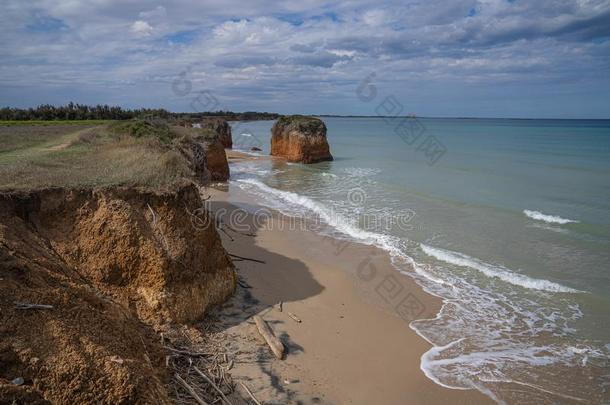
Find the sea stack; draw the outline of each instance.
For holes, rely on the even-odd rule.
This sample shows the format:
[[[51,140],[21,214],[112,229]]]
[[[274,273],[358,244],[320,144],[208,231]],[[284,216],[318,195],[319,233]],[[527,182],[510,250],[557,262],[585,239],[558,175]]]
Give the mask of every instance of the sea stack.
[[[271,155],[285,158],[289,162],[312,163],[324,161],[332,161],[333,158],[330,152],[326,136],[327,129],[323,121],[318,118],[298,115],[280,117],[272,127],[271,150]]]

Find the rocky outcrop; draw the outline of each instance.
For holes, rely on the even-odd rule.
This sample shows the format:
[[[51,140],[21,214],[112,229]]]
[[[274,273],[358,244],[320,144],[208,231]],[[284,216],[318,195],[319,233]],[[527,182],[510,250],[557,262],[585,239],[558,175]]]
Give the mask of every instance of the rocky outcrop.
[[[169,403],[164,350],[154,329],[163,324],[193,322],[202,318],[208,308],[226,299],[235,289],[236,277],[232,264],[223,248],[210,213],[204,208],[196,187],[190,184],[174,192],[156,193],[129,188],[95,189],[51,189],[19,194],[0,193],[0,383],[22,376],[25,385],[8,390],[0,388],[0,403],[6,398],[35,403],[45,400],[59,403]],[[48,309],[28,310],[20,309],[17,303],[49,305]]]
[[[195,177],[196,181],[201,184],[205,184],[211,181],[225,181],[229,179],[230,173],[228,162],[224,148],[217,133],[208,128],[203,128],[181,129],[176,127],[175,131],[183,136],[179,146],[180,152],[186,159]]]
[[[210,180],[215,181],[227,181],[230,176],[230,172],[228,162],[225,151],[225,148],[220,140],[219,136],[216,134],[209,134],[195,139],[202,144],[206,155],[207,165],[210,175]]]
[[[207,184],[211,179],[211,175],[208,167],[207,154],[204,146],[202,142],[197,142],[189,136],[183,138],[178,146],[178,150],[185,159],[194,176],[194,180],[201,185]]]
[[[271,155],[285,158],[290,162],[313,163],[333,160],[326,137],[327,130],[323,121],[316,117],[298,116],[288,116],[279,118],[272,127],[271,150]]]
[[[218,135],[220,141],[224,148],[232,148],[232,138],[231,127],[227,121],[223,119],[219,118],[213,118],[207,120],[202,123],[202,128],[208,128]]]

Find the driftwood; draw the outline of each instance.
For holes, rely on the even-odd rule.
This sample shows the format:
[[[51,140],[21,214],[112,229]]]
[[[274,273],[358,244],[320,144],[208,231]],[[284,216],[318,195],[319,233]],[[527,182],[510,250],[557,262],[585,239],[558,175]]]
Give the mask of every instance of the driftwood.
[[[271,349],[273,353],[278,359],[282,359],[284,354],[285,349],[283,343],[276,337],[271,329],[267,323],[259,316],[255,315],[253,318],[255,322],[259,332],[263,337]]]
[[[201,405],[210,405],[202,399],[189,384],[176,373],[175,376],[176,380],[183,386],[196,401],[198,403]]]
[[[241,259],[242,260],[255,262],[263,264],[267,263],[266,262],[261,260],[251,258],[240,256],[234,254],[228,253],[229,256],[233,258]]]
[[[257,405],[261,405],[261,404],[256,398],[246,385],[242,382],[240,382],[240,383],[245,390],[251,398]]]
[[[226,404],[231,405],[232,405],[230,401],[227,399],[225,395],[215,383],[204,373],[198,368],[197,367],[193,367],[194,370],[209,383],[210,383],[215,390],[219,393]]]
[[[287,312],[288,316],[294,320],[295,322],[300,323],[302,322],[301,319],[300,319],[294,314],[290,312]]]
[[[14,302],[16,309],[22,310],[39,309],[51,309],[55,308],[51,305],[37,304]]]

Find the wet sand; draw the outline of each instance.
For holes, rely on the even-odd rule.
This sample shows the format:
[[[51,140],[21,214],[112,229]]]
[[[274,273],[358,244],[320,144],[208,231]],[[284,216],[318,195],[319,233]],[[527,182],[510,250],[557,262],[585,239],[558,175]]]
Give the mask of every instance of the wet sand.
[[[302,223],[291,221],[278,212],[263,211],[265,215],[252,214],[258,207],[256,201],[236,187],[229,185],[225,191],[208,189],[203,192],[211,195],[210,207],[223,218],[224,224],[232,223],[221,234],[225,248],[232,254],[265,262],[236,259],[235,264],[241,281],[236,296],[215,314],[231,339],[233,350],[239,353],[231,373],[236,381],[245,383],[260,401],[267,403],[433,404],[440,403],[465,404],[493,402],[476,390],[454,390],[441,387],[428,379],[420,369],[420,358],[431,346],[408,327],[412,319],[434,317],[441,306],[440,300],[426,293],[410,278],[397,272],[391,264],[387,253],[374,247],[334,239],[320,235]],[[256,313],[261,314],[288,348],[284,361],[273,358],[250,317]],[[230,160],[252,158],[233,151]],[[290,317],[289,312],[300,319],[300,324]]]

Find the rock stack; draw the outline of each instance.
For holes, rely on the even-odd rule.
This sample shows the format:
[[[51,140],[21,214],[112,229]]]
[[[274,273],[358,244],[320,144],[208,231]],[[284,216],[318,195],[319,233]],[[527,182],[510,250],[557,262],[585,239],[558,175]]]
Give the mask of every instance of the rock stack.
[[[324,161],[332,161],[333,158],[330,152],[326,136],[327,129],[323,121],[318,118],[306,116],[294,115],[279,118],[274,125],[272,129],[271,148],[271,155],[286,158],[289,162],[312,163]]]

